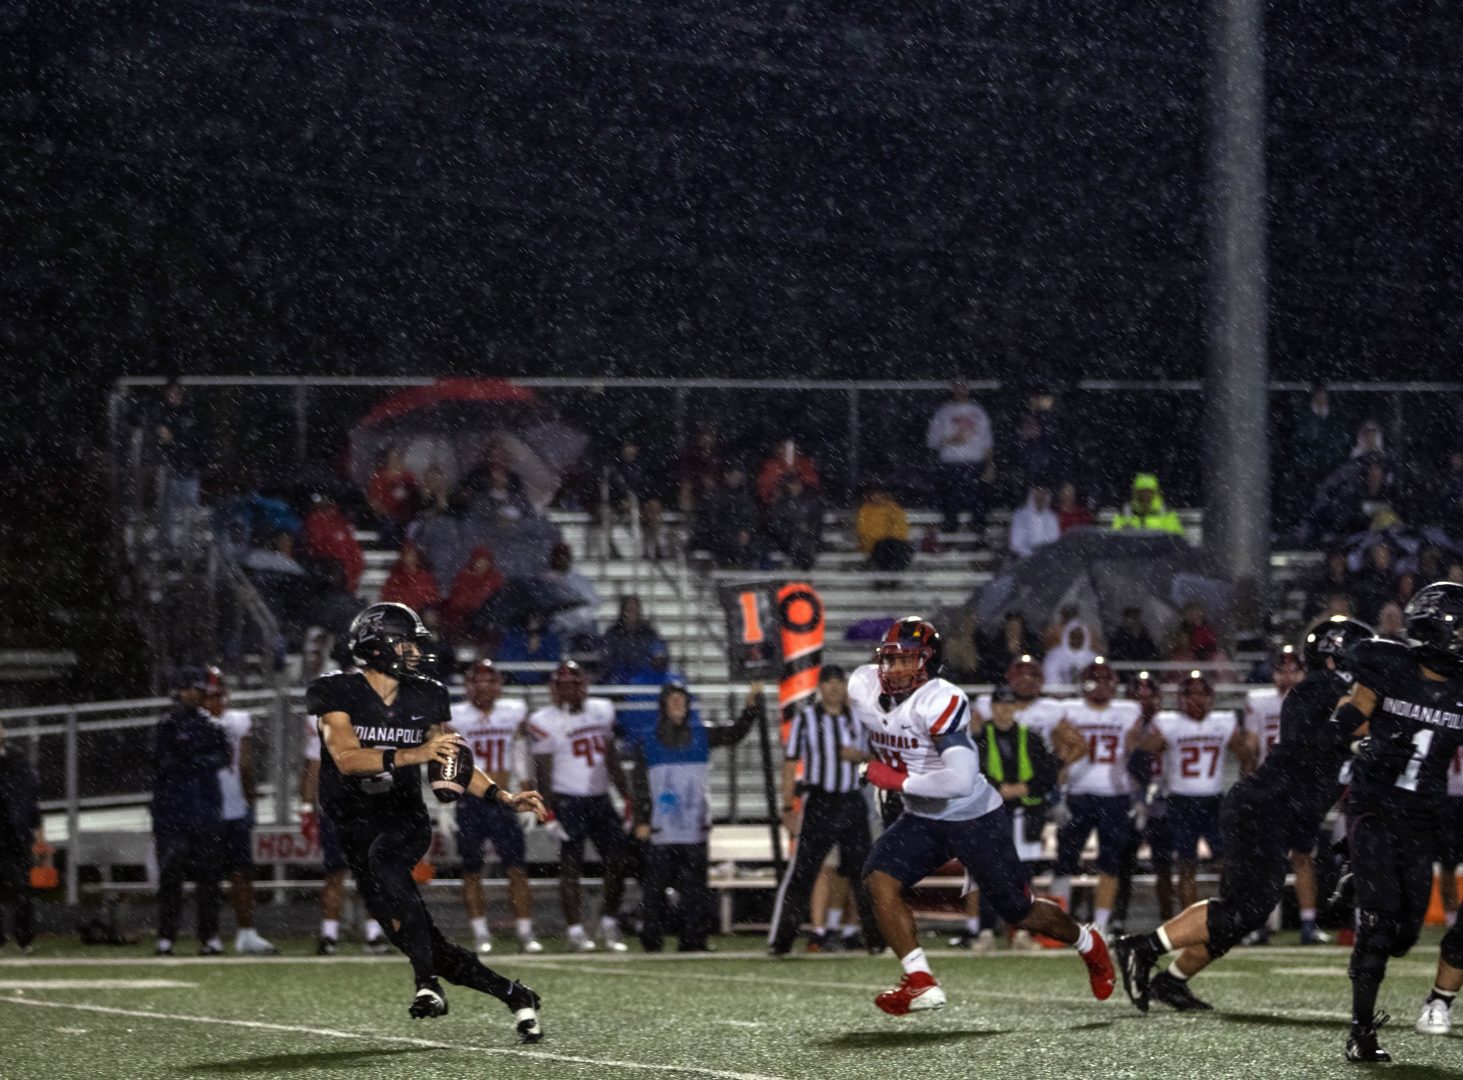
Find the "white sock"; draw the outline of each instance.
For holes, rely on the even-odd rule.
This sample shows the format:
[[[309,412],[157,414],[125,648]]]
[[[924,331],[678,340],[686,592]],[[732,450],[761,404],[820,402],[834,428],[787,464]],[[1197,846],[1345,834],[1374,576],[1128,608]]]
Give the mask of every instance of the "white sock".
[[[237,948],[249,941],[252,930],[245,928],[239,928],[236,933],[235,946]]]
[[[932,974],[923,949],[917,948],[901,958],[900,963],[906,975],[921,972],[927,974]]]
[[[222,950],[222,944],[221,940],[217,935],[209,939],[205,944],[207,948]]]
[[[515,927],[517,935],[521,939],[529,939],[534,936],[532,920],[524,918],[515,919]]]
[[[1309,908],[1302,908],[1299,912],[1300,918],[1303,923],[1314,923],[1317,918],[1317,909],[1313,907]]]
[[[828,908],[824,929],[827,931],[837,931],[841,925],[843,912],[842,909],[836,908]]]
[[[1170,952],[1174,950],[1169,936],[1164,927],[1160,926],[1155,932],[1165,952]]]
[[[340,928],[339,920],[333,919],[325,919],[321,921],[321,937],[332,940],[338,940],[339,936]]]
[[[1450,928],[1453,927],[1456,923],[1458,913],[1457,909],[1447,912],[1445,916],[1445,925]]]
[[[856,936],[860,931],[860,926],[856,925],[846,925],[842,927],[841,936],[846,939]]]
[[[972,935],[978,935],[981,930],[981,920],[979,916],[975,916],[966,918],[966,928],[968,933]]]
[[[367,940],[373,941],[384,936],[384,932],[380,923],[374,919],[368,919],[365,924],[365,932]]]
[[[580,940],[585,938],[585,931],[581,922],[567,926],[567,936],[572,940]]]
[[[158,950],[166,950],[171,949],[173,942],[169,939],[161,937],[157,939],[157,944],[156,946]]]
[[[1082,955],[1088,954],[1094,948],[1094,938],[1089,926],[1085,924],[1079,924],[1079,936],[1077,940],[1074,944],[1075,949]]]
[[[1098,908],[1094,910],[1093,923],[1097,927],[1102,928],[1107,927],[1111,920],[1111,908]]]
[[[617,917],[606,915],[601,917],[600,924],[602,933],[613,933],[617,934],[619,931],[619,923]]]
[[[471,928],[475,939],[480,940],[485,939],[490,937],[487,917],[474,917],[470,919]]]
[[[1187,981],[1189,975],[1183,972],[1176,961],[1167,968],[1167,972],[1175,978],[1181,981]]]

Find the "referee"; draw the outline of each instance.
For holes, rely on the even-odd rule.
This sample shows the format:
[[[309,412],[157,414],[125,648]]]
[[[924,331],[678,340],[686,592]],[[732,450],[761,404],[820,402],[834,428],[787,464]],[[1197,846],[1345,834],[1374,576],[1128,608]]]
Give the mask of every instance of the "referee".
[[[861,791],[857,765],[868,758],[867,736],[849,708],[845,670],[833,664],[821,668],[818,701],[795,714],[788,734],[782,776],[782,812],[784,825],[797,842],[793,858],[776,895],[769,937],[769,954],[776,956],[787,955],[808,913],[812,890],[825,858],[836,844],[839,849],[839,871],[848,881],[857,901],[869,951],[882,951],[872,906],[863,884],[861,871],[871,845],[868,807]],[[801,819],[796,818],[792,801],[796,793],[804,796]],[[797,783],[797,765],[802,762],[804,779]]]

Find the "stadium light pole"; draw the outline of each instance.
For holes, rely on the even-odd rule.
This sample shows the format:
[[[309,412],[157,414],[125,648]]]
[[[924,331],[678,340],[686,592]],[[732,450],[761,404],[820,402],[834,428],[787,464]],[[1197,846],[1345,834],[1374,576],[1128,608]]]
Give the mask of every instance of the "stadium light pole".
[[[1204,426],[1206,434],[1204,544],[1211,567],[1236,585],[1228,621],[1231,629],[1259,629],[1264,608],[1269,557],[1269,455],[1267,321],[1267,213],[1265,157],[1264,16],[1262,0],[1214,0],[1210,22],[1211,51],[1207,177],[1209,317]]]

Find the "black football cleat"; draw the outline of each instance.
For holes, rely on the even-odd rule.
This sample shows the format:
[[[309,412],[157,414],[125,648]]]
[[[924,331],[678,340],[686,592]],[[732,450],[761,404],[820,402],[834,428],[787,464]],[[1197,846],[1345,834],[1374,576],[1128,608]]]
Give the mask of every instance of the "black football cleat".
[[[1211,1011],[1212,1006],[1198,998],[1193,994],[1186,980],[1181,980],[1167,971],[1160,973],[1151,980],[1150,989],[1152,997],[1180,1012],[1195,1011]]]
[[[1113,957],[1121,974],[1125,991],[1135,1007],[1145,1014],[1149,1011],[1150,979],[1153,962],[1149,955],[1149,950],[1144,947],[1140,935],[1118,937],[1113,943]]]
[[[541,1000],[538,994],[520,982],[514,981],[510,987],[505,1003],[514,1013],[516,1033],[520,1042],[526,1044],[537,1043],[543,1039],[544,1033],[539,1021],[538,1010],[541,1006]]]
[[[317,956],[333,956],[337,954],[338,950],[338,943],[336,939],[327,937],[320,937],[317,942],[317,946],[315,951]]]
[[[409,1014],[414,1019],[432,1018],[448,1015],[448,1004],[439,982],[435,979],[430,979],[418,985],[412,1002],[409,1008]]]
[[[1345,1054],[1348,1061],[1355,1064],[1388,1063],[1392,1061],[1391,1055],[1379,1045],[1378,1036],[1379,1029],[1389,1021],[1389,1015],[1383,1012],[1377,1014],[1369,1026],[1360,1026],[1353,1024],[1351,1034],[1346,1045]]]

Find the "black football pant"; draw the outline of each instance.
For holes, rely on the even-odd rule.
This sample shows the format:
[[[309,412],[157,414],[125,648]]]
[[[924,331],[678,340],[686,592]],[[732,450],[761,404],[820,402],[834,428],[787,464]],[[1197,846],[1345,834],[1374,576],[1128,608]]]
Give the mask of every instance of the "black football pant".
[[[681,924],[679,951],[702,951],[706,949],[712,900],[708,882],[708,844],[648,845],[642,878],[643,906],[640,939],[646,952],[660,952],[663,946],[667,888],[675,888],[679,897]]]
[[[464,985],[505,1001],[513,983],[480,963],[473,953],[448,941],[434,924],[411,873],[430,846],[431,827],[424,812],[389,824],[365,818],[332,822],[361,897],[393,945],[409,958],[417,986],[438,976],[454,984]]]
[[[1417,941],[1430,898],[1437,841],[1437,823],[1394,818],[1382,813],[1360,812],[1349,818],[1348,837],[1356,892],[1357,936],[1348,970],[1352,983],[1353,1025],[1366,1028],[1374,1022],[1375,1004],[1389,959],[1403,957]]]
[[[184,881],[190,879],[195,882],[197,932],[200,942],[205,943],[218,936],[221,898],[220,879],[225,871],[221,825],[210,825],[154,831],[159,873],[158,898],[158,938],[177,941],[181,912]]]
[[[862,869],[872,845],[867,805],[859,792],[837,794],[811,788],[804,797],[800,830],[792,861],[776,894],[769,940],[769,948],[784,952],[790,949],[802,923],[808,918],[812,891],[825,859],[834,846],[839,846],[839,872],[850,881],[858,907],[865,940],[872,947],[881,944],[871,902],[863,882]]]
[[[35,938],[34,921],[34,899],[29,876],[32,854],[28,851],[0,849],[0,945],[5,939],[4,907],[10,907],[13,913],[12,933],[18,945],[23,948],[30,945]]]

